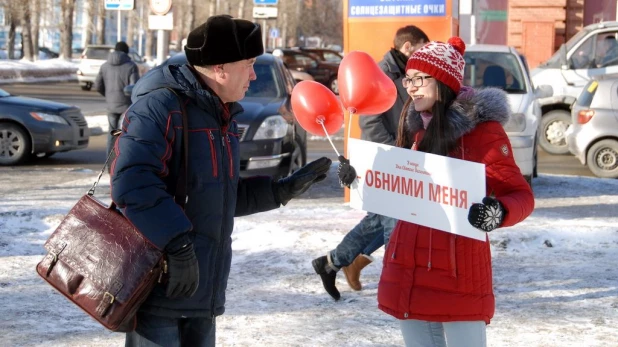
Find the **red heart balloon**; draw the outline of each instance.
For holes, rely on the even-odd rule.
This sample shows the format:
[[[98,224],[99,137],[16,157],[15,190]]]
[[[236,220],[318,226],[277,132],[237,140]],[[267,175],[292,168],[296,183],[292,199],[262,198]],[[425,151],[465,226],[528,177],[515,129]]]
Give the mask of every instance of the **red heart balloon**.
[[[339,94],[341,101],[345,108],[352,113],[362,115],[373,115],[385,112],[393,106],[397,96],[397,91],[394,83],[379,67],[370,55],[361,51],[352,51],[344,56],[340,64],[338,72]]]
[[[314,81],[300,81],[293,89],[291,99],[292,109],[297,120],[304,130],[314,135],[321,136],[326,136],[324,130],[319,122],[323,122],[327,133],[331,135],[339,131],[343,123],[343,110],[339,101],[333,92],[325,86]]]

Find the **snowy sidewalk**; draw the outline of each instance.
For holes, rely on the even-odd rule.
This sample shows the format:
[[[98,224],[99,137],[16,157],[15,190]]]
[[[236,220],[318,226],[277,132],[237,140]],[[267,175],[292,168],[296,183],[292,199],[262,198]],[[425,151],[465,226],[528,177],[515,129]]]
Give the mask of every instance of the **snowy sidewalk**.
[[[490,235],[494,260],[494,282],[497,306],[495,316],[488,328],[488,346],[526,347],[535,346],[618,346],[618,340],[618,197],[618,180],[542,175],[535,180],[536,208],[532,216],[516,227],[494,231]],[[381,268],[382,250],[375,253],[376,261],[363,272],[364,291],[352,292],[341,274],[337,280],[343,298],[336,303],[325,293],[309,262],[334,247],[365,213],[351,209],[343,201],[343,192],[336,182],[335,165],[328,179],[312,188],[303,198],[293,200],[284,208],[237,219],[233,236],[234,259],[227,293],[227,312],[217,319],[217,346],[403,346],[397,321],[377,309],[376,292]],[[15,168],[0,168],[0,346],[123,346],[123,334],[109,333],[37,277],[34,268],[45,252],[41,246],[68,210],[91,185],[98,173],[88,170]],[[104,176],[97,195],[104,198],[109,195],[108,177]]]

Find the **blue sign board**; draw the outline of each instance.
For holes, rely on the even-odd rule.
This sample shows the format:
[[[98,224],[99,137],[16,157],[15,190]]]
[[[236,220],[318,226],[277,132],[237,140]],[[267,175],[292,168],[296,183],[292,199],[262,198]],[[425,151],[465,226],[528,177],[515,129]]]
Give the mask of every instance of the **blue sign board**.
[[[371,17],[398,17],[421,16],[446,16],[446,0],[349,0],[348,5],[348,18]]]
[[[255,5],[276,5],[278,4],[278,0],[255,0],[253,1]]]
[[[108,10],[133,10],[135,6],[134,7],[135,1],[133,0],[105,0],[105,9]]]

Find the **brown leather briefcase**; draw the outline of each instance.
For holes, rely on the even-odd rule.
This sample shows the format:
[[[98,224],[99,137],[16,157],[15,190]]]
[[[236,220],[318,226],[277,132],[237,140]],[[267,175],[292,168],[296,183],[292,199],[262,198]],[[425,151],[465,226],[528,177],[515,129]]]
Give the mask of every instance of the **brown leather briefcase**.
[[[94,197],[96,187],[112,155],[113,150],[109,153],[103,168],[91,189],[72,208],[46,242],[44,246],[47,253],[36,268],[37,273],[54,288],[109,330],[121,332],[134,331],[136,323],[135,313],[167,270],[163,252],[147,240],[116,208],[114,202],[108,207]],[[174,199],[183,209],[186,203],[188,144],[188,123],[184,104],[179,96],[182,112],[183,134],[179,175]],[[119,130],[112,134],[117,135]]]
[[[161,276],[164,265],[163,253],[153,245],[131,225],[129,221],[116,210],[114,205],[107,207],[91,195],[84,195],[70,211],[55,231],[45,243],[47,254],[37,266],[37,273],[57,290],[108,329],[114,331],[132,331],[135,326],[135,313]]]

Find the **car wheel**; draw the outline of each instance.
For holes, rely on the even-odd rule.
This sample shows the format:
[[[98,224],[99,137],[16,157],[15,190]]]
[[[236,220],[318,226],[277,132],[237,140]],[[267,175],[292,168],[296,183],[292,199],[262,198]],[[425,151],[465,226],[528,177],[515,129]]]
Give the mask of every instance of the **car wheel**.
[[[81,86],[81,89],[85,91],[90,91],[92,88],[92,83],[90,82],[86,82],[86,84]]]
[[[606,139],[598,142],[591,146],[587,153],[587,164],[589,168],[595,176],[603,178],[618,178],[618,141],[609,139]]]
[[[306,164],[306,148],[301,144],[303,143],[299,136],[296,136],[294,143],[294,149],[291,155],[290,164],[289,168],[288,175],[290,175],[302,167]]]
[[[32,145],[28,134],[18,125],[7,123],[2,123],[0,126],[0,165],[16,165],[25,162],[30,157]]]
[[[549,112],[542,117],[541,124],[540,146],[547,152],[551,154],[567,154],[569,151],[567,146],[565,133],[568,127],[571,123],[571,116],[568,111],[560,110],[555,110]]]
[[[338,81],[337,76],[333,76],[335,77],[332,77],[328,84],[329,88],[337,95],[339,94]]]

